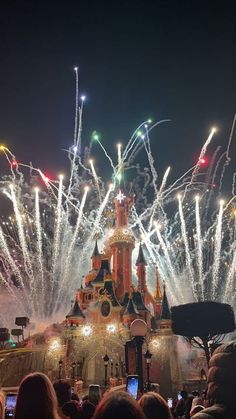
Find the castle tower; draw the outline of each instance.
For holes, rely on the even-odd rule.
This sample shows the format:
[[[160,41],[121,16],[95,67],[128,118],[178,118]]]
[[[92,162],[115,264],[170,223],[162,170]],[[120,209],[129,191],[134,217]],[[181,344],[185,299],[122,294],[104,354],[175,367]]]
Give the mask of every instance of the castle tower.
[[[158,354],[156,360],[153,356],[153,372],[155,375],[155,367],[158,370],[156,378],[158,383],[160,384],[160,391],[163,396],[167,398],[168,396],[174,397],[179,389],[182,385],[180,366],[178,358],[177,343],[178,337],[174,335],[172,330],[171,323],[171,314],[168,300],[166,292],[166,287],[164,283],[163,291],[163,295],[161,309],[159,317],[157,320],[158,328],[156,332],[157,339],[159,339]],[[161,358],[161,364],[159,363]]]
[[[95,244],[95,245],[93,253],[91,257],[92,263],[92,269],[96,270],[100,269],[101,263],[101,256],[99,252],[97,242],[97,238]]]
[[[143,251],[141,243],[140,242],[138,257],[136,262],[138,281],[138,291],[139,291],[143,294],[145,293],[147,289],[146,280],[146,265],[147,265],[146,261],[144,257]]]
[[[113,261],[113,273],[112,275],[115,282],[115,289],[118,300],[120,301],[125,292],[129,292],[132,284],[132,252],[134,248],[134,239],[131,231],[128,226],[128,218],[131,206],[133,205],[134,199],[133,197],[127,197],[124,192],[124,190],[120,188],[115,198],[115,228],[113,234],[110,238],[109,243],[112,251]]]
[[[161,289],[160,285],[159,276],[157,268],[156,269],[155,273],[156,277],[156,287],[154,295],[155,303],[156,301],[155,317],[158,318],[160,317],[160,315],[162,307],[162,300],[163,298]]]

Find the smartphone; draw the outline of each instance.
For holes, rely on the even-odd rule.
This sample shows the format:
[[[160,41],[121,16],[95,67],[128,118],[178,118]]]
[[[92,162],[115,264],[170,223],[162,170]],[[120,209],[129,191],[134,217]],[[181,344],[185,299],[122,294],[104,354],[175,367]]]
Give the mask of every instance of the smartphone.
[[[168,398],[167,401],[168,407],[171,409],[173,406],[173,399],[172,398]]]
[[[182,400],[181,392],[179,390],[177,393],[177,397],[178,401]]]
[[[126,390],[128,393],[136,399],[137,399],[138,393],[138,387],[139,383],[138,376],[136,375],[128,375],[127,377]]]
[[[6,395],[5,412],[5,416],[6,418],[11,417],[15,416],[14,415],[15,407],[16,405],[17,395],[12,393]]]

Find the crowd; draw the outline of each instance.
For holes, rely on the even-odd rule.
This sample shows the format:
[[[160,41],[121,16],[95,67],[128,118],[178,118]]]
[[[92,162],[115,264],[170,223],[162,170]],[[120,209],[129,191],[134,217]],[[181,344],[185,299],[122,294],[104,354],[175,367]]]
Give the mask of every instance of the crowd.
[[[99,386],[90,386],[88,395],[81,400],[72,390],[67,380],[60,380],[52,384],[47,376],[38,372],[27,375],[21,382],[18,393],[14,418],[19,419],[169,419],[173,418],[182,419],[236,419],[236,341],[222,345],[216,350],[210,361],[208,376],[208,385],[206,394],[202,397],[196,392],[190,395],[185,391],[181,391],[181,397],[171,410],[162,396],[154,392],[146,393],[137,401],[126,392],[106,392],[102,397]],[[5,407],[4,394],[0,391],[0,419],[5,419]]]

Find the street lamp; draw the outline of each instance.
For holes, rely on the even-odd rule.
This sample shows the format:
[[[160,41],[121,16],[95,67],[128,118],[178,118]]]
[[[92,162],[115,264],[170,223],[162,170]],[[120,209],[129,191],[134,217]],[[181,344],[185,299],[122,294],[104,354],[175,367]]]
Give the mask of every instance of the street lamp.
[[[72,368],[72,377],[71,377],[74,381],[75,379],[75,374],[76,362],[73,362],[71,366]]]
[[[113,378],[113,360],[111,360],[111,378]]]
[[[145,337],[147,333],[147,325],[145,321],[141,319],[136,319],[131,323],[130,328],[130,332],[134,339],[136,348],[136,371],[139,377],[139,389],[142,394],[143,392],[143,376],[142,351],[142,347],[144,340]]]
[[[63,361],[60,359],[58,363],[59,365],[59,371],[58,378],[61,379],[62,377],[62,369]]]
[[[115,365],[116,374],[116,378],[119,378],[119,365],[117,362]]]
[[[76,375],[77,381],[79,379],[80,375],[80,363],[81,362],[77,361]]]
[[[152,355],[150,351],[149,352],[148,348],[144,356],[146,360],[147,376],[147,391],[150,391],[151,387],[150,378],[150,367]]]
[[[104,363],[105,377],[104,384],[106,390],[107,387],[107,371],[108,367],[109,357],[106,353],[105,356],[103,358]]]

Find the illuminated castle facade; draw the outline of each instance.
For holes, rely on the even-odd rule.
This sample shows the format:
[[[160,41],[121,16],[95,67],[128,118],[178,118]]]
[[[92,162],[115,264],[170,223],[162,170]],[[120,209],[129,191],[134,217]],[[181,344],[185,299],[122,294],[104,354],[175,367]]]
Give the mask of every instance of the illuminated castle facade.
[[[77,326],[88,322],[93,324],[100,323],[121,323],[128,327],[134,319],[139,318],[144,319],[150,328],[154,329],[166,327],[170,329],[170,314],[168,302],[165,291],[162,296],[157,270],[156,273],[156,289],[154,297],[148,290],[146,279],[146,268],[147,264],[144,255],[142,246],[140,242],[138,256],[136,262],[138,285],[136,289],[132,283],[132,254],[135,244],[135,240],[129,227],[128,220],[130,210],[134,202],[134,196],[126,197],[121,188],[115,198],[115,226],[107,244],[105,254],[100,254],[96,239],[94,250],[91,258],[92,264],[91,269],[85,278],[85,282],[77,291],[74,305],[66,317],[68,326]]]
[[[86,382],[97,382],[104,377],[104,370],[101,362],[102,354],[108,353],[109,357],[116,361],[117,366],[124,358],[124,344],[130,337],[129,327],[133,320],[140,318],[148,324],[150,342],[153,342],[154,347],[149,346],[153,353],[151,373],[152,382],[161,383],[162,393],[170,396],[180,385],[180,376],[177,359],[176,338],[172,332],[169,306],[166,294],[165,286],[162,294],[157,271],[156,272],[156,287],[154,296],[149,292],[146,279],[146,271],[147,265],[141,243],[140,242],[136,266],[138,284],[135,288],[132,283],[132,253],[135,245],[135,241],[128,222],[129,213],[134,202],[134,196],[126,196],[124,188],[119,188],[115,197],[115,225],[106,244],[104,254],[100,254],[96,240],[93,253],[91,257],[91,269],[86,276],[84,283],[77,291],[74,304],[66,317],[66,324],[67,334],[70,338],[70,349],[68,355],[69,362],[76,361],[84,346],[83,365],[83,371],[81,375]],[[160,368],[160,354],[162,350],[162,364],[166,366],[162,372]],[[154,354],[155,344],[158,349],[158,354]],[[87,365],[84,360],[88,359]]]

